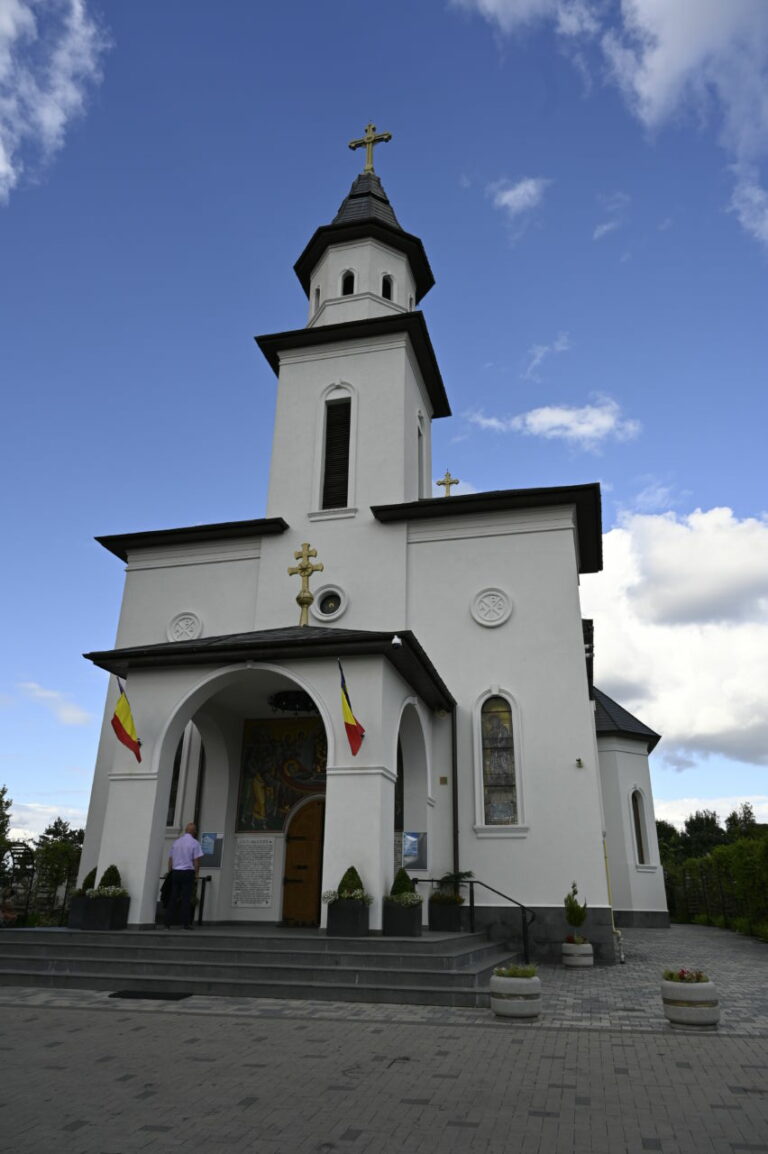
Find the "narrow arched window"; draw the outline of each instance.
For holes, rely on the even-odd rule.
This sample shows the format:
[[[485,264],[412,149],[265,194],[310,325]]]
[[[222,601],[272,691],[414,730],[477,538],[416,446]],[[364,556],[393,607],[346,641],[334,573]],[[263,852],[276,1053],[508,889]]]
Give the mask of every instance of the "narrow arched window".
[[[393,281],[391,275],[385,274],[382,278],[382,285],[381,294],[384,299],[391,301],[393,298]]]
[[[631,797],[632,813],[635,837],[637,862],[640,866],[648,863],[647,841],[643,800],[642,795],[639,790],[634,790]]]
[[[174,758],[166,821],[166,827],[173,827],[176,823],[176,812],[178,791],[180,776],[182,755],[183,739],[183,734],[179,741]]]
[[[350,451],[351,398],[327,401],[325,413],[325,431],[321,509],[346,508],[348,501]]]
[[[342,296],[353,295],[355,290],[355,274],[351,271],[347,271],[342,275],[341,292]]]
[[[409,311],[412,311],[414,306],[414,300],[413,296],[409,296],[409,306],[408,304]]]
[[[493,696],[484,701],[481,712],[482,764],[484,804],[484,820],[486,825],[516,825],[518,812],[512,716],[510,704],[501,696]]]
[[[320,305],[320,290],[319,286],[314,289],[314,310],[315,314],[318,310]]]

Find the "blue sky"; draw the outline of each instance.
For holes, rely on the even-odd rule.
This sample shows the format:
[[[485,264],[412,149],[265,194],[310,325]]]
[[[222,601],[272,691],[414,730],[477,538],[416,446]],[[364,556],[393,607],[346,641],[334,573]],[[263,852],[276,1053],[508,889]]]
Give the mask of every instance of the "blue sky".
[[[765,366],[768,361],[768,5],[759,0],[477,0],[394,0],[384,9],[338,0],[271,5],[195,0],[0,0],[0,374],[3,380],[4,616],[0,680],[0,783],[8,785],[18,834],[38,833],[56,814],[84,821],[107,681],[80,654],[112,646],[122,587],[121,564],[92,541],[94,535],[261,516],[264,512],[275,382],[251,337],[304,325],[307,305],[291,267],[317,225],[329,222],[361,164],[346,146],[371,119],[394,139],[377,150],[376,166],[403,226],[423,239],[438,283],[423,304],[455,417],[434,424],[434,477],[450,469],[468,491],[600,481],[603,487],[606,571],[583,579],[584,611],[595,617],[597,682],[665,736],[653,760],[657,813],[677,821],[702,804],[724,814],[745,799],[768,821],[768,528],[765,492]]]

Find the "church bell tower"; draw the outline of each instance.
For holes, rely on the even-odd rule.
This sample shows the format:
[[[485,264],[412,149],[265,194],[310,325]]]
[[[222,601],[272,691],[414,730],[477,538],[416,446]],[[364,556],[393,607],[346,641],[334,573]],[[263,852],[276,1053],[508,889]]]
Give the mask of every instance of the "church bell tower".
[[[362,139],[350,142],[350,149],[365,148],[366,162],[331,223],[317,229],[294,266],[310,307],[305,328],[259,337],[256,341],[279,378],[267,515],[283,517],[296,529],[308,522],[340,518],[371,522],[371,505],[409,501],[431,496],[431,420],[451,413],[419,302],[435,282],[420,238],[403,231],[373,165],[373,147],[390,139],[390,133],[378,134],[370,123]]]

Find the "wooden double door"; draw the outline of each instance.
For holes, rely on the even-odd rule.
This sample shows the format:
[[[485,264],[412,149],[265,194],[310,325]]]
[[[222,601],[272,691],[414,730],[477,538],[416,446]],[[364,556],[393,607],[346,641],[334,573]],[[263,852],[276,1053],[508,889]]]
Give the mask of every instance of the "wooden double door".
[[[301,926],[316,926],[320,925],[322,867],[325,803],[325,798],[316,798],[309,801],[298,810],[291,820],[286,833],[285,862],[283,884],[283,924]]]

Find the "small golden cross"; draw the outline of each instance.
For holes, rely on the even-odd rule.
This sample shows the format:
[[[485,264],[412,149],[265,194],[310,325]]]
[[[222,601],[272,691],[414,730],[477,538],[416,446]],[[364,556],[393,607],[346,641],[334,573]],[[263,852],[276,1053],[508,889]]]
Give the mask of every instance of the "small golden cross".
[[[392,139],[392,134],[387,132],[376,134],[376,126],[370,123],[366,127],[364,137],[360,139],[351,141],[348,146],[352,150],[365,146],[366,150],[366,161],[363,173],[374,173],[373,158],[373,149],[376,143],[387,142]]]
[[[444,496],[450,496],[452,487],[460,483],[459,479],[453,478],[447,469],[444,478],[437,482],[438,486],[442,486],[445,488],[445,492]]]
[[[301,611],[299,626],[308,626],[308,611],[315,598],[309,588],[309,578],[315,572],[325,570],[322,563],[312,564],[310,558],[317,556],[317,550],[310,547],[309,543],[303,543],[300,551],[295,551],[294,556],[299,562],[298,567],[288,567],[288,575],[301,575],[301,587],[296,599]]]

